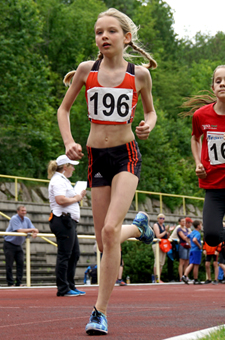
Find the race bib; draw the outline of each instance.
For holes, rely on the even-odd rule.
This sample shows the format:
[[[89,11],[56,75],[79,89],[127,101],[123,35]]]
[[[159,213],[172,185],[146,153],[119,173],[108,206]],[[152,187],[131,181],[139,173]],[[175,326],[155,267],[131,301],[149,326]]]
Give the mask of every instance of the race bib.
[[[209,153],[210,164],[213,165],[221,164],[225,163],[225,146],[224,133],[222,132],[213,132],[207,131],[208,155]]]
[[[125,122],[129,120],[131,116],[132,110],[133,89],[115,88],[104,88],[95,87],[87,91],[88,105],[89,118],[96,120],[116,122]]]

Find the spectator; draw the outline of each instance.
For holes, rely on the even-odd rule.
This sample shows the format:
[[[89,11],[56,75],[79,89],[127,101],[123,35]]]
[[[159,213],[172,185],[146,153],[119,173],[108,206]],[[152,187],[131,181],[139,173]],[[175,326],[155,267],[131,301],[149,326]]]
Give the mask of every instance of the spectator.
[[[170,239],[179,241],[179,238],[177,232],[178,228],[182,227],[180,226],[185,226],[185,219],[184,217],[180,217],[178,220],[178,224],[179,223],[175,228],[170,236]]]
[[[211,276],[211,272],[210,267],[211,259],[213,259],[214,275],[214,279],[213,283],[215,284],[218,283],[218,261],[219,249],[220,245],[213,247],[209,246],[204,239],[203,246],[203,254],[206,256],[205,261],[205,265],[207,277],[205,284],[208,284],[212,282]]]
[[[157,217],[157,222],[153,225],[153,229],[155,234],[155,237],[159,239],[168,239],[170,234],[169,235],[168,229],[169,231],[169,225],[165,226],[164,223],[165,219],[165,215],[163,214],[159,214]],[[159,254],[160,272],[160,276],[161,276],[163,265],[164,267],[166,257],[166,253],[159,249]],[[152,247],[154,255],[155,260],[154,265],[154,275],[156,275],[156,242],[153,242]],[[163,283],[162,279],[161,281],[160,279],[160,283]]]
[[[218,282],[224,284],[225,282],[225,242],[222,242],[220,245],[220,251],[218,263],[219,264],[218,277]],[[225,222],[223,222],[223,228],[225,228]]]
[[[175,281],[174,272],[174,262],[175,260],[179,261],[179,238],[177,234],[178,227],[179,229],[181,225],[185,226],[185,219],[184,217],[180,217],[178,220],[178,224],[179,223],[174,229],[170,236],[171,243],[172,247],[171,252],[167,253],[168,257],[168,278],[170,282],[171,282]],[[180,278],[179,279],[180,281]]]
[[[201,236],[200,232],[202,228],[202,224],[200,220],[195,220],[193,223],[194,228],[195,228],[187,237],[190,239],[191,243],[190,257],[189,259],[190,263],[186,269],[183,276],[182,277],[182,281],[188,284],[189,280],[187,276],[188,276],[191,270],[193,269],[194,282],[192,283],[196,284],[200,284],[202,283],[198,280],[198,276],[199,266],[201,262],[202,250],[201,240]]]
[[[49,222],[51,231],[55,234],[58,246],[57,251],[56,276],[57,292],[57,296],[74,296],[83,295],[86,293],[75,288],[75,282],[74,280],[76,267],[80,254],[79,244],[77,234],[77,224],[80,218],[80,208],[79,203],[86,194],[86,189],[79,193],[76,192],[68,178],[72,176],[74,169],[75,171],[74,165],[80,164],[79,162],[70,160],[66,155],[61,155],[55,160],[50,161],[48,167],[48,177],[50,181],[48,189],[51,212]]]
[[[15,286],[22,286],[23,271],[24,265],[24,252],[22,246],[25,240],[25,236],[11,236],[9,235],[4,237],[4,243],[3,247],[5,256],[6,264],[6,279],[9,287],[14,285],[13,272],[12,274],[13,265],[14,259],[16,263],[16,277]],[[17,214],[12,217],[6,230],[6,232],[15,232],[24,233],[29,234],[27,233],[32,233],[32,237],[36,238],[38,231],[33,225],[29,218],[25,216],[27,212],[25,206],[21,205],[17,207]]]
[[[84,274],[84,284],[90,285],[91,284],[97,284],[98,279],[97,276],[97,266],[96,264],[92,264],[88,266]]]
[[[187,227],[189,230],[189,234],[191,231],[191,227],[193,223],[193,221],[190,217],[186,217],[185,220],[186,229]]]
[[[224,241],[219,245],[221,246],[221,250],[219,256],[219,266],[223,271],[223,280],[219,282],[224,283],[225,283],[225,279],[224,281],[225,275],[225,241]]]
[[[125,286],[127,285],[126,282],[124,282],[122,278],[123,272],[124,262],[122,256],[122,249],[121,251],[121,258],[119,270],[118,275],[118,279],[117,277],[116,284],[117,284],[121,286]]]
[[[181,219],[180,223],[180,227],[177,230],[177,234],[180,242],[179,247],[179,265],[178,269],[180,281],[182,281],[182,277],[186,269],[189,264],[189,256],[190,246],[190,242],[187,236],[190,232],[190,228],[189,230],[186,226],[186,218],[183,222]]]
[[[94,253],[96,257],[97,255],[97,242],[95,240],[95,243],[93,247]]]

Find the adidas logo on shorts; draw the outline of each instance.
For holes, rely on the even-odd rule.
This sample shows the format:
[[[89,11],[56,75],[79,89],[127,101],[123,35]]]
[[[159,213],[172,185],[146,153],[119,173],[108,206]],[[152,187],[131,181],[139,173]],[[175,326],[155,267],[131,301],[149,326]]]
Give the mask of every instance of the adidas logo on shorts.
[[[99,172],[95,174],[94,177],[95,178],[103,178],[103,177],[100,172]]]

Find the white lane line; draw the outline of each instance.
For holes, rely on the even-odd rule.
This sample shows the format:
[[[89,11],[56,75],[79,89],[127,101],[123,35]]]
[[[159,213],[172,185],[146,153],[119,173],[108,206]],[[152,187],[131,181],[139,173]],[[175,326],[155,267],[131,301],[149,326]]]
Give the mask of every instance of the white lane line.
[[[168,338],[162,340],[196,340],[208,335],[209,335],[213,332],[214,332],[223,328],[225,328],[225,324],[223,325],[222,325],[205,329],[203,330],[190,333],[189,333],[182,335],[177,336]]]

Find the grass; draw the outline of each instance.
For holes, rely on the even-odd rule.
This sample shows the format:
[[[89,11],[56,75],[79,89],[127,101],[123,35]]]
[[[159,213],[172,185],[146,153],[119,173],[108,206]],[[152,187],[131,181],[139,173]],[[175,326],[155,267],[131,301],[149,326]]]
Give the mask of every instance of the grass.
[[[199,339],[204,340],[225,340],[225,327],[222,327],[222,328],[214,332],[213,332],[206,336],[202,338]]]

